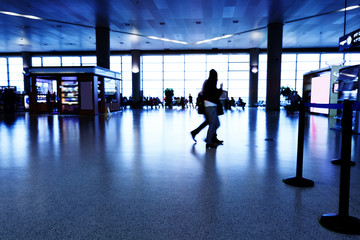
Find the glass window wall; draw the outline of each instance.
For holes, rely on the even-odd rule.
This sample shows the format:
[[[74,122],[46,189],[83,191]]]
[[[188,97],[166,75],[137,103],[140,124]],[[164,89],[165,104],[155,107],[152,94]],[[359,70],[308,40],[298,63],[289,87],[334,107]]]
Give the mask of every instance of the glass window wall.
[[[24,86],[23,67],[23,61],[22,57],[10,57],[8,58],[9,76],[9,85],[11,86],[15,86],[17,91],[20,92],[24,91]]]
[[[8,75],[7,58],[0,58],[0,86],[8,86]]]
[[[222,82],[230,97],[242,97],[246,102],[249,94],[248,88],[249,86],[249,54],[179,54],[177,55],[166,55],[142,56],[141,88],[144,96],[151,96],[163,98],[165,88],[173,88],[176,97],[182,97],[191,94],[196,97],[201,88],[204,81],[208,76],[209,69],[213,69],[217,70],[219,79],[219,84]],[[360,53],[338,53],[283,53],[282,59],[281,86],[288,86],[292,88],[302,95],[302,82],[304,73],[326,67],[331,63],[337,60],[345,59],[345,65],[355,65],[360,64]],[[16,86],[18,91],[24,91],[23,72],[23,63],[21,57],[0,57],[0,86]],[[32,58],[32,66],[37,67],[46,66],[50,67],[63,66],[96,66],[96,56],[37,56]],[[131,56],[110,56],[110,70],[121,72],[122,78],[121,91],[124,96],[132,96],[132,85]],[[259,69],[258,100],[266,100],[267,54],[259,54]]]
[[[170,88],[174,89],[174,97],[184,97],[188,98],[189,94],[196,97],[201,90],[204,81],[208,76],[210,70],[215,69],[218,73],[218,88],[223,82],[223,89],[229,92],[229,97],[237,97],[248,98],[249,60],[249,54],[187,54],[183,55],[146,56],[142,56],[142,82],[144,97],[150,97],[148,96],[163,98],[163,93],[166,88]],[[158,87],[161,87],[161,91],[157,90]]]

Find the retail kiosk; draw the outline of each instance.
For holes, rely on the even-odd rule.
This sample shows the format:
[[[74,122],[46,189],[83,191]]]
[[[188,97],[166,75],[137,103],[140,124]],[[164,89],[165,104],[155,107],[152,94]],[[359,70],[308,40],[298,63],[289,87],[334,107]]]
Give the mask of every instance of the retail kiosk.
[[[339,76],[337,82],[338,102],[341,103],[345,100],[349,100],[355,102],[360,102],[360,96],[359,91],[360,87],[359,83],[360,71],[360,65],[344,67],[339,70]],[[353,111],[353,133],[360,133],[360,111]],[[336,126],[339,128],[341,127],[342,111],[343,110],[339,110],[336,118],[337,122]]]
[[[36,67],[28,69],[31,81],[30,106],[30,113],[36,113],[49,112],[49,103],[51,111],[56,111],[61,114],[69,113],[76,114],[92,114],[104,113],[108,107],[112,111],[120,110],[120,91],[121,77],[120,73],[103,68],[94,66],[96,67]]]
[[[303,97],[305,101],[310,103],[329,104],[333,104],[337,103],[338,99],[337,88],[337,81],[339,74],[339,70],[341,66],[334,65],[329,67],[306,73],[303,76]],[[311,113],[324,114],[328,115],[330,119],[338,114],[337,113],[336,109],[312,108],[308,109]]]
[[[359,102],[360,100],[359,87],[360,65],[356,65],[354,66],[333,66],[323,69],[321,69],[304,74],[303,91],[303,97],[306,102],[325,104],[332,104],[341,103],[345,100],[355,101]],[[325,114],[329,116],[329,124],[331,128],[339,129],[341,128],[342,110],[321,108],[311,108],[308,110],[312,113],[321,114]],[[354,111],[353,118],[353,131],[356,133],[360,133],[360,111]]]

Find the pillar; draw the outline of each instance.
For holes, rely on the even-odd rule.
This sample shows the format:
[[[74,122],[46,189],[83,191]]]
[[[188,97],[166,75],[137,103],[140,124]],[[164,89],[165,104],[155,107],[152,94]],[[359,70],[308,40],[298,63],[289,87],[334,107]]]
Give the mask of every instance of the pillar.
[[[110,67],[110,29],[107,27],[96,27],[96,50],[97,62],[97,66],[109,69]]]
[[[28,69],[32,67],[32,54],[29,52],[22,52],[23,63],[24,79],[24,90],[26,94],[29,94],[31,91],[31,85],[30,78],[29,74]]]
[[[142,99],[140,85],[140,51],[138,50],[133,50],[132,52],[131,50],[132,62],[132,97],[135,102],[140,102]]]
[[[282,47],[283,23],[272,23],[268,25],[268,49],[267,72],[267,81],[266,104],[266,110],[280,110],[280,97],[281,63]]]
[[[256,106],[256,105],[258,101],[258,79],[259,59],[259,49],[255,48],[249,50],[250,55],[250,59],[249,88],[249,101],[248,106],[251,107]]]

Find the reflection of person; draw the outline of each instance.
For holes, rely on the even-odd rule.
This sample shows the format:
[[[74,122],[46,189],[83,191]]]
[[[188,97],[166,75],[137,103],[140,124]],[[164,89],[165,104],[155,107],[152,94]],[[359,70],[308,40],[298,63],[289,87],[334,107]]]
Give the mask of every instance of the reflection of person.
[[[205,111],[205,117],[208,122],[209,126],[207,134],[206,143],[206,148],[215,148],[219,145],[216,140],[216,132],[219,126],[220,126],[220,122],[218,116],[217,107],[220,102],[220,97],[223,91],[222,88],[222,83],[218,90],[217,85],[218,78],[217,73],[214,69],[210,69],[209,77],[204,83],[202,92],[203,92]]]

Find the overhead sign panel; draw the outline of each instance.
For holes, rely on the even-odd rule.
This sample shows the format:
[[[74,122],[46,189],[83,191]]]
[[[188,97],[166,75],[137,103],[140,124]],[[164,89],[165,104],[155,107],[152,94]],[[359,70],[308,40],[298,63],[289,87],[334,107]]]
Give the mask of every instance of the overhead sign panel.
[[[339,38],[339,51],[349,50],[360,46],[360,29],[357,30],[352,32],[344,36]]]

